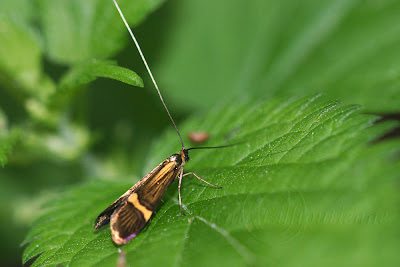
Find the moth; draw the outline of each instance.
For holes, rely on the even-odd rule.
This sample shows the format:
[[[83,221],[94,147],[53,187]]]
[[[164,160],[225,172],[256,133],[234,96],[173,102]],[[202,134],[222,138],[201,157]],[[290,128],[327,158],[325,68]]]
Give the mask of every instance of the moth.
[[[179,204],[183,213],[181,197],[181,188],[182,178],[187,175],[193,174],[198,179],[214,187],[221,188],[206,181],[196,174],[191,172],[184,174],[183,171],[184,166],[189,160],[189,150],[196,149],[219,148],[231,146],[230,145],[215,147],[197,147],[186,149],[184,145],[183,140],[173,119],[163,99],[159,89],[137,41],[116,1],[117,0],[113,0],[116,7],[136,46],[157,91],[161,101],[180,139],[183,148],[176,154],[172,155],[162,162],[139,181],[100,214],[95,221],[94,229],[97,230],[110,223],[112,239],[118,245],[125,244],[138,235],[138,234],[149,221],[158,203],[161,199],[167,189],[174,180],[179,177],[178,193],[179,197]]]

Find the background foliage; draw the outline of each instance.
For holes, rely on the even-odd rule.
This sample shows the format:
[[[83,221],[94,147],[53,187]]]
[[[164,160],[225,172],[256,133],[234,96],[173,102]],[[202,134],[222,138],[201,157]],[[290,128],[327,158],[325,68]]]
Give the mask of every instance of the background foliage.
[[[398,195],[399,143],[396,137],[396,123],[361,113],[392,114],[383,118],[396,118],[400,104],[400,58],[397,50],[400,44],[400,4],[396,1],[359,1],[353,0],[317,1],[195,1],[119,0],[120,4],[143,47],[174,117],[179,121],[186,120],[181,129],[183,134],[196,130],[208,130],[212,137],[208,143],[213,145],[246,140],[248,145],[221,151],[197,151],[188,167],[211,181],[225,186],[223,191],[203,187],[189,178],[185,183],[184,199],[190,216],[181,217],[175,202],[176,187],[172,186],[147,232],[125,247],[127,260],[145,264],[161,261],[177,265],[230,259],[237,265],[258,263],[309,264],[348,262],[353,264],[398,262],[399,199]],[[180,149],[176,134],[171,131],[161,134],[170,124],[151,86],[135,49],[131,44],[111,0],[66,1],[34,0],[7,0],[0,3],[0,166],[0,232],[3,263],[19,265],[22,252],[24,262],[44,251],[36,263],[72,263],[87,265],[100,250],[104,252],[106,262],[114,266],[119,252],[111,243],[107,229],[95,234],[91,227],[92,221],[104,207],[167,156]],[[170,241],[177,246],[174,251],[149,259],[147,253],[164,252]],[[75,212],[79,213],[73,222],[66,220]],[[138,74],[122,67],[132,69],[144,78],[145,89]],[[29,224],[37,217],[32,229],[27,235]],[[361,104],[360,109],[347,104]],[[341,99],[345,104],[339,104],[334,98]]]

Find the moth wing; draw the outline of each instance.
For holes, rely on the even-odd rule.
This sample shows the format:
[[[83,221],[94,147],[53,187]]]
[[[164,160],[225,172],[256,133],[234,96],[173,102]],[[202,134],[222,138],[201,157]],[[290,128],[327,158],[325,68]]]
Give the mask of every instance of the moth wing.
[[[133,192],[129,196],[121,208],[114,211],[111,217],[111,231],[113,240],[117,245],[125,244],[135,237],[144,227],[150,219],[157,204],[162,197],[165,191],[179,173],[181,168],[175,169],[175,162],[170,162],[164,161],[163,168],[158,172],[151,176],[152,178],[143,183],[143,186],[139,187]]]
[[[108,224],[110,221],[112,214],[122,206],[123,206],[129,196],[125,193],[107,208],[96,218],[94,226],[94,229],[97,230]]]
[[[97,230],[101,228],[109,223],[114,212],[118,211],[121,207],[123,207],[125,203],[132,194],[133,193],[145,182],[162,168],[163,164],[165,164],[165,161],[161,163],[149,173],[122,195],[114,202],[107,208],[96,218],[94,226],[94,229]]]
[[[137,194],[133,193],[124,204],[120,209],[114,211],[111,217],[111,230],[112,238],[115,243],[119,245],[125,244],[135,237],[144,227],[152,215],[152,211],[147,209],[139,203]]]

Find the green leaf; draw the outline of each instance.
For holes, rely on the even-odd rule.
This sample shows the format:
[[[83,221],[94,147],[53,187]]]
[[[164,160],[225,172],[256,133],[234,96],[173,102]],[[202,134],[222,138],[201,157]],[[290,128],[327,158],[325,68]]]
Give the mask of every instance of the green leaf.
[[[170,9],[175,11],[168,25],[168,36],[157,54],[160,61],[154,71],[177,104],[186,104],[187,108],[207,108],[216,104],[219,99],[233,95],[253,94],[257,96],[296,95],[322,92],[350,103],[360,103],[367,111],[384,112],[398,112],[400,105],[400,54],[397,50],[400,46],[400,1],[373,1],[345,0],[323,1],[308,0],[299,2],[275,0],[237,1],[218,0],[212,2],[212,9],[208,1],[185,1],[168,3]],[[189,84],[192,90],[187,90]]]
[[[34,8],[32,1],[28,0],[5,0],[0,2],[0,13],[2,13],[2,15],[10,16],[24,23],[28,23],[33,19],[35,15]]]
[[[400,201],[397,187],[398,179],[400,140],[372,142],[398,124],[391,122],[375,124],[376,116],[361,114],[356,106],[349,106],[318,96],[304,98],[276,99],[266,102],[246,100],[215,107],[207,116],[195,116],[181,126],[182,133],[199,130],[207,131],[211,137],[206,145],[241,144],[223,149],[193,150],[185,171],[194,171],[206,180],[223,187],[218,189],[206,185],[195,178],[185,177],[182,187],[182,198],[187,216],[182,216],[177,201],[176,182],[169,188],[148,228],[121,249],[126,252],[126,260],[131,266],[183,266],[304,265],[339,265],[360,266],[372,263],[379,265],[394,265],[398,260],[398,239],[400,219],[398,208]],[[51,265],[88,266],[92,265],[115,266],[120,255],[118,247],[113,244],[108,227],[97,232],[93,230],[93,222],[97,215],[134,183],[130,178],[120,182],[92,181],[68,190],[47,205],[47,212],[34,223],[24,242],[29,244],[23,253],[23,263],[40,254],[33,266]],[[171,129],[150,150],[144,172],[148,172],[168,156],[180,149],[177,134]],[[190,144],[184,135],[185,144]]]
[[[7,161],[7,154],[9,154],[12,150],[16,143],[19,139],[21,135],[19,131],[20,130],[13,130],[5,134],[0,132],[0,166],[3,167],[6,165]],[[0,119],[0,124],[1,122],[1,117]],[[0,131],[1,129],[1,124],[0,126]]]
[[[72,64],[93,58],[105,59],[113,55],[121,49],[125,44],[126,30],[112,1],[110,0],[88,0],[84,1],[74,0],[61,0],[57,1],[49,0],[37,0],[40,14],[40,22],[43,29],[44,39],[46,44],[48,56],[53,60],[61,63]],[[146,0],[134,1],[120,0],[118,2],[128,20],[133,26],[141,22],[148,14],[159,6],[164,1],[160,0]]]
[[[61,115],[64,110],[65,112],[65,107],[69,107],[73,98],[78,92],[78,90],[100,77],[114,79],[135,86],[143,87],[143,81],[136,73],[128,69],[116,65],[116,63],[112,61],[98,60],[90,60],[76,65],[64,76],[62,78],[57,88],[57,90],[42,101],[38,101],[30,100],[26,102],[26,107],[34,119],[51,126],[60,126]]]
[[[50,79],[42,73],[42,62],[40,41],[36,33],[28,23],[25,18],[30,12],[30,3],[26,2],[21,9],[21,14],[18,13],[18,8],[22,5],[21,1],[17,1],[11,5],[9,1],[5,1],[2,5],[6,4],[0,12],[0,25],[1,29],[0,38],[0,81],[14,96],[19,96],[22,92],[24,96],[33,96],[42,99],[54,90],[54,85]],[[11,7],[16,8],[14,11]]]
[[[18,140],[20,136],[20,134],[19,130],[15,129],[8,129],[8,123],[7,118],[1,109],[0,110],[0,167],[4,167],[7,162],[7,154],[9,154]]]
[[[106,61],[92,60],[87,62],[76,65],[61,81],[59,86],[59,90],[61,91],[82,86],[94,80],[98,77],[111,78],[134,86],[143,87],[143,82],[139,76],[134,72],[130,70],[116,65],[116,63],[111,61]]]
[[[98,77],[109,78],[117,80],[134,86],[143,87],[143,81],[136,73],[128,69],[116,65],[116,63],[111,61],[91,60],[86,62],[78,64],[71,69],[62,79],[55,95],[50,100],[50,105],[54,106],[58,104],[67,104],[69,99],[73,96],[77,89],[93,81]]]

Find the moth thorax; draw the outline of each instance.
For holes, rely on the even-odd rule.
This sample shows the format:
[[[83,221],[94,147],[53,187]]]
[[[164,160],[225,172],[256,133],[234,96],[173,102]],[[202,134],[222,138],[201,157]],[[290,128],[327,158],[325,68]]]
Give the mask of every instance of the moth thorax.
[[[169,159],[172,163],[173,161],[177,167],[181,166],[183,161],[182,162],[182,158],[180,154],[174,154],[170,156]]]

